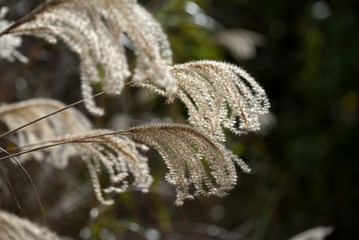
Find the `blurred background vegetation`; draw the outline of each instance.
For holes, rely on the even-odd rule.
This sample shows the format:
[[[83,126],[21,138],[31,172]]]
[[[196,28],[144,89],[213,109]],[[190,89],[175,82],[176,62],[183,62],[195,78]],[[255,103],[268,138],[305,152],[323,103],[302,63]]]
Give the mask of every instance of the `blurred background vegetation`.
[[[100,208],[94,196],[87,171],[81,161],[75,159],[66,170],[57,170],[47,165],[34,162],[26,162],[25,167],[34,179],[45,208],[48,226],[59,234],[77,239],[285,239],[311,228],[322,225],[334,227],[334,231],[327,239],[359,239],[358,217],[359,187],[358,75],[359,65],[359,1],[345,1],[223,0],[190,1],[182,0],[146,0],[141,2],[153,13],[168,34],[173,49],[175,62],[180,63],[192,60],[213,59],[234,63],[241,66],[254,76],[267,92],[271,103],[271,114],[263,118],[263,130],[258,133],[239,137],[228,135],[227,146],[244,159],[253,169],[251,174],[239,173],[239,184],[226,198],[202,198],[187,202],[181,207],[174,207],[174,190],[164,181],[165,167],[156,152],[149,152],[151,170],[155,180],[150,193],[146,194],[131,192],[115,196],[116,204],[109,208]],[[20,51],[30,59],[29,64],[0,60],[0,102],[13,102],[38,97],[50,97],[70,104],[81,98],[79,78],[78,59],[62,43],[52,46],[39,39],[25,37]],[[151,122],[160,121],[186,122],[186,111],[180,103],[166,105],[164,99],[144,90],[127,88],[120,97],[103,97],[98,100],[108,110],[104,118],[92,118],[98,127],[121,128]],[[25,212],[17,208],[2,178],[0,182],[0,208],[25,216],[42,224],[41,210],[37,204],[34,191],[25,176],[16,165],[1,163]],[[17,20],[43,1],[37,0],[0,0],[0,6],[10,6],[8,19]]]

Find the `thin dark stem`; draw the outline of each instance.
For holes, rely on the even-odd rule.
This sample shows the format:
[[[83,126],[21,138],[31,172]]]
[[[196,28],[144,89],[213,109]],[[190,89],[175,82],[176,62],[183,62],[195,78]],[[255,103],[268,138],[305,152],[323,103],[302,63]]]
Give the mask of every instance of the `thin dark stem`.
[[[85,99],[81,99],[83,100],[78,101],[60,109],[43,116],[27,123],[19,127],[9,131],[0,135],[0,139],[9,135],[32,124],[33,124],[46,118],[56,114],[70,108],[79,104],[85,101]],[[101,92],[99,93],[92,96],[92,97],[96,97],[103,94],[105,92]]]
[[[20,151],[20,150],[25,151],[25,149],[37,147],[35,146],[44,146],[46,144],[55,143],[59,143],[59,140],[51,140],[53,141],[49,141],[32,144],[27,145],[19,147],[15,147],[6,149],[7,151],[11,153],[11,152]],[[112,142],[114,141],[108,140],[98,140],[100,141],[92,140],[80,140],[75,142],[80,143],[101,143]]]
[[[9,155],[8,157],[14,160],[20,167],[24,172],[29,180],[34,190],[36,195],[37,201],[41,209],[42,214],[43,216],[45,226],[46,224],[46,220],[44,208],[40,199],[40,197],[36,187],[31,177],[24,167],[23,166],[17,159],[4,149],[0,147],[0,149],[4,152]]]
[[[27,150],[12,154],[8,153],[6,150],[2,150],[5,151],[10,155],[0,158],[0,161],[3,160],[15,157],[28,153],[36,151],[40,151],[45,149],[57,146],[64,144],[71,143],[78,143],[89,142],[84,140],[86,140],[94,138],[112,135],[120,134],[125,132],[128,130],[120,130],[122,131],[117,131],[101,134],[92,135],[80,138],[65,140],[55,140],[50,142],[52,142],[51,144],[47,144],[48,142],[43,143],[41,144],[46,144],[48,145],[45,145]],[[105,141],[100,141],[103,142]]]
[[[85,99],[83,99],[81,100],[76,102],[66,106],[66,107],[60,109],[37,119],[28,123],[17,128],[7,132],[1,135],[0,134],[0,139],[6,136],[19,130],[37,122],[53,115],[63,111],[74,106],[79,104],[85,101]],[[96,97],[103,94],[105,92],[101,92],[99,93],[92,96],[92,97]]]
[[[62,0],[49,0],[45,2],[37,7],[29,13],[20,19],[15,22],[5,29],[0,32],[0,37],[11,32],[12,30],[22,24],[27,22],[31,20],[40,12],[52,5],[54,5],[58,4],[62,2]]]
[[[23,151],[20,152],[15,154],[11,154],[8,156],[0,158],[0,161],[27,153],[38,151],[63,144],[74,142],[80,142],[81,140],[85,140],[98,137],[117,134],[125,132],[125,130],[120,130],[122,131],[117,131],[110,133],[90,136],[74,140],[60,141],[62,140],[47,141],[49,142],[33,144],[25,146],[21,146],[17,148],[13,148],[6,151],[14,151],[18,149],[41,145],[49,143],[53,143],[54,144],[49,144],[44,146],[33,148],[29,150]],[[0,135],[0,139],[28,126],[44,119],[72,107],[81,103],[85,101],[85,99],[81,99],[83,100],[78,101],[58,110],[41,117],[23,125],[15,129],[9,131]],[[107,92],[103,91],[101,92],[96,94],[91,97],[97,97]],[[135,81],[130,81],[126,83],[125,82],[124,86],[133,84],[134,82]]]
[[[21,206],[17,197],[6,175],[2,169],[0,168],[1,175],[2,175],[6,182],[7,186],[11,193],[11,194],[13,197],[17,205],[17,206],[22,213],[26,216],[27,216],[27,215]]]
[[[56,114],[84,102],[86,100],[84,99],[78,101],[60,109],[48,114],[34,120],[23,125],[19,127],[4,133],[0,135],[0,139],[9,135],[30,125],[42,120],[46,118]],[[101,92],[96,94],[91,97],[94,98],[106,93],[107,92],[103,91]],[[126,83],[123,86],[130,85],[135,82],[134,81],[130,81]],[[1,37],[1,33],[0,35]]]

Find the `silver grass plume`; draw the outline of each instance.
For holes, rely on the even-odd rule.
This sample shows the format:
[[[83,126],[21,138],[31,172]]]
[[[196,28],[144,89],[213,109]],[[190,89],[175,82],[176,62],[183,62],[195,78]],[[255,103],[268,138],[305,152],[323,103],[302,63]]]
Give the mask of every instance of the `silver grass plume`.
[[[73,108],[58,113],[44,119],[39,122],[30,125],[16,132],[16,138],[13,140],[18,147],[27,146],[53,140],[60,137],[70,134],[85,132],[91,129],[91,124],[80,112]],[[65,107],[65,105],[59,101],[48,99],[34,99],[11,104],[5,104],[0,107],[0,121],[4,123],[10,130],[15,129],[45,115]],[[22,156],[18,156],[20,161],[24,161],[31,158],[41,161],[45,159],[56,167],[63,168],[67,166],[68,158],[76,153],[75,149],[69,145],[62,145],[50,149],[46,154],[42,152],[32,152]],[[58,159],[60,155],[62,159]]]
[[[190,126],[174,124],[159,124],[155,125],[151,125],[135,127],[128,130],[119,131],[119,135],[125,135],[143,143],[155,149],[159,152],[168,168],[169,172],[165,177],[168,182],[176,187],[177,196],[176,201],[176,205],[182,205],[184,200],[193,198],[200,195],[207,196],[224,196],[235,186],[237,179],[235,164],[238,164],[243,171],[248,172],[250,171],[249,167],[240,159],[220,143],[207,134]]]
[[[56,38],[61,38],[80,59],[82,90],[83,96],[86,100],[85,104],[92,113],[99,115],[103,115],[103,109],[97,107],[91,96],[93,90],[91,84],[101,82],[105,92],[112,94],[120,94],[124,85],[124,80],[130,76],[130,72],[126,59],[125,51],[121,39],[126,35],[132,41],[137,59],[137,63],[134,73],[133,79],[137,81],[144,81],[146,74],[150,75],[156,85],[170,92],[174,92],[176,88],[175,80],[171,77],[169,66],[172,62],[172,55],[167,38],[160,26],[150,14],[134,0],[48,0],[6,29],[0,34],[31,35],[42,38],[52,43],[56,43]]]
[[[212,134],[222,142],[225,138],[222,127],[229,129],[233,133],[238,135],[259,129],[259,116],[268,112],[269,104],[266,94],[262,87],[245,71],[241,68],[231,64],[208,60],[206,61],[197,61],[181,64],[177,64],[172,67],[171,72],[172,76],[177,80],[178,88],[175,94],[186,106],[188,110],[189,120],[190,124]],[[147,82],[138,85],[153,89],[160,94],[169,97],[173,96]]]
[[[28,219],[23,219],[15,215],[8,213],[4,211],[0,210],[0,239],[3,240],[60,240],[61,238],[44,227],[41,227],[36,224],[32,223]]]

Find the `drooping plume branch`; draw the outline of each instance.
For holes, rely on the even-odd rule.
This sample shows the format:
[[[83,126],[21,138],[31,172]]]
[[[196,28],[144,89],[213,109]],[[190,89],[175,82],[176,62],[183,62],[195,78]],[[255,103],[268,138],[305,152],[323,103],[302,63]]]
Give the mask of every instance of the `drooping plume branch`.
[[[213,61],[196,61],[183,64],[174,65],[171,70],[171,74],[178,81],[178,90],[175,94],[186,106],[188,110],[189,122],[193,125],[213,134],[219,140],[224,141],[223,127],[238,135],[259,129],[259,116],[268,112],[269,107],[269,103],[265,92],[259,84],[245,71],[240,67],[230,64]],[[148,83],[138,85],[153,89],[160,94],[169,97],[173,96]]]
[[[191,199],[195,196],[201,195],[208,196],[212,195],[219,196],[223,196],[236,185],[237,177],[235,163],[237,163],[244,171],[249,172],[250,170],[244,162],[209,135],[190,126],[173,124],[160,124],[156,125],[151,125],[135,127],[128,130],[120,131],[119,135],[125,135],[156,149],[160,153],[170,172],[165,176],[168,182],[176,187],[177,194],[176,205],[182,205],[184,200]]]
[[[130,73],[126,58],[125,50],[121,40],[125,35],[132,41],[137,59],[137,65],[134,71],[133,79],[137,81],[144,81],[146,74],[150,75],[154,84],[170,93],[175,91],[176,87],[175,81],[171,76],[169,66],[172,62],[172,55],[167,38],[160,26],[149,13],[134,0],[49,0],[44,3],[6,29],[0,34],[31,35],[45,39],[51,43],[56,43],[57,38],[61,39],[80,57],[80,63],[83,95],[86,100],[86,106],[93,114],[103,115],[103,109],[97,107],[91,96],[93,91],[91,84],[101,82],[105,91],[110,94],[118,94],[122,91],[125,79],[129,77]]]
[[[64,138],[57,139],[56,142],[67,142],[72,141],[70,144],[75,147],[77,153],[86,164],[89,170],[95,193],[98,199],[102,204],[107,205],[112,204],[114,200],[105,200],[103,196],[103,192],[107,194],[112,193],[121,193],[126,191],[130,187],[135,190],[139,190],[143,192],[147,192],[152,182],[152,178],[149,172],[149,168],[147,162],[147,158],[141,155],[141,151],[146,151],[148,148],[144,145],[136,143],[127,137],[123,136],[115,136],[113,131],[102,129],[96,129],[83,134],[72,135]],[[109,180],[109,186],[103,189],[102,189],[98,175],[103,172],[107,172]],[[77,139],[87,139],[90,141],[77,141]]]

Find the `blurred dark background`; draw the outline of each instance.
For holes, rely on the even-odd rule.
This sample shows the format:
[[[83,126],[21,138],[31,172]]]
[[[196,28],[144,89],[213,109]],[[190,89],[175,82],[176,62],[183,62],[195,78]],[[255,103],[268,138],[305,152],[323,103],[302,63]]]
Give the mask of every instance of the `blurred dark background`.
[[[36,183],[47,214],[47,225],[61,235],[77,239],[287,239],[301,232],[319,226],[332,226],[334,231],[327,239],[359,239],[359,176],[358,85],[359,55],[359,1],[345,1],[223,0],[219,1],[150,0],[142,2],[163,26],[170,39],[176,64],[192,60],[213,59],[234,63],[244,68],[265,88],[271,103],[271,113],[263,118],[263,131],[239,137],[228,135],[227,146],[244,159],[253,169],[252,174],[239,173],[239,184],[226,198],[201,198],[187,202],[181,207],[174,207],[174,191],[164,180],[165,166],[155,152],[149,153],[151,169],[155,181],[149,194],[131,192],[115,196],[116,204],[109,208],[100,208],[95,199],[84,164],[74,158],[67,170],[58,170],[44,164],[28,162],[24,165]],[[27,63],[0,61],[0,102],[13,102],[38,97],[51,97],[69,104],[81,98],[77,57],[61,43],[53,46],[39,39],[25,37],[20,51],[31,60]],[[179,102],[168,106],[163,99],[144,90],[127,88],[120,97],[102,97],[99,102],[108,109],[104,118],[92,118],[98,127],[121,128],[156,121],[186,122],[186,110]],[[36,202],[34,191],[23,173],[16,166],[2,163],[28,218],[43,224],[41,212]],[[0,6],[11,7],[6,19],[16,20],[43,1],[27,0],[0,0]],[[17,207],[1,178],[0,208],[25,216]],[[87,114],[83,106],[78,106],[83,112]]]

